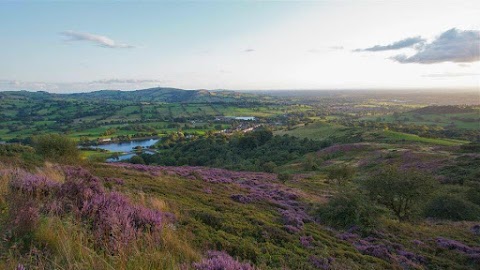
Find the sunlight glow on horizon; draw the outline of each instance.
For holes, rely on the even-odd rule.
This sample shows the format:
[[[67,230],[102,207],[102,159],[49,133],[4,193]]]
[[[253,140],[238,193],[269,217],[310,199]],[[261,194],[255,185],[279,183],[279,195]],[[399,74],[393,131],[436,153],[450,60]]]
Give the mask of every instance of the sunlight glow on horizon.
[[[161,86],[188,89],[230,89],[235,90],[288,89],[357,89],[424,88],[480,88],[480,64],[478,60],[480,4],[476,1],[423,1],[419,3],[411,1],[382,3],[367,1],[349,3],[341,1],[316,2],[256,2],[146,3],[136,4],[127,2],[91,3],[0,3],[0,59],[0,90],[46,90],[50,92],[75,92],[108,89],[131,90]],[[441,50],[458,41],[465,42],[465,56],[461,58]],[[451,35],[439,41],[439,36],[450,30]],[[431,55],[439,51],[445,55]]]

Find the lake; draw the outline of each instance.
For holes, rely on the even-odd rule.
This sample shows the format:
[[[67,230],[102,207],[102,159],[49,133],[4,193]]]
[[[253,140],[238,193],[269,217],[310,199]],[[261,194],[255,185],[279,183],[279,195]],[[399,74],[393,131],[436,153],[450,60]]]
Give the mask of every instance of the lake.
[[[133,148],[139,146],[146,148],[153,145],[159,141],[159,139],[150,139],[146,140],[135,140],[127,142],[115,142],[111,143],[92,146],[90,147],[97,148],[107,150],[113,152],[129,152],[133,151]]]

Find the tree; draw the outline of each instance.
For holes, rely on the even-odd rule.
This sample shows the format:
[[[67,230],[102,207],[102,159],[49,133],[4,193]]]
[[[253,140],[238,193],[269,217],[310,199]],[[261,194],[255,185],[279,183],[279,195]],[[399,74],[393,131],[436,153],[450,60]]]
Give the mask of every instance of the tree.
[[[136,164],[145,164],[145,162],[141,156],[136,155],[134,156],[130,159],[130,161],[131,163]]]
[[[327,178],[330,180],[334,180],[343,185],[344,184],[348,181],[352,179],[355,174],[355,169],[352,167],[345,165],[341,165],[343,166],[337,166],[329,169],[328,171]]]
[[[37,153],[47,159],[59,162],[73,162],[78,161],[80,157],[80,153],[77,147],[77,143],[68,137],[64,135],[56,134],[49,134],[47,135],[43,135],[37,136],[33,138],[33,146]]]
[[[409,220],[413,212],[418,209],[421,203],[425,202],[434,191],[436,182],[432,176],[417,170],[401,170],[393,166],[389,166],[381,171],[380,173],[368,179],[364,183],[365,187],[372,199],[392,210],[398,219],[401,221]]]

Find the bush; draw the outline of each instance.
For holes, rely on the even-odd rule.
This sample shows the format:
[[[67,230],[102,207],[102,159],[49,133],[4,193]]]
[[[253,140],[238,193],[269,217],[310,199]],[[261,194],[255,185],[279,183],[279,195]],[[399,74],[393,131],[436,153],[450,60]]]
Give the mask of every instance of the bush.
[[[275,169],[278,166],[274,163],[276,162],[269,161],[271,162],[267,162],[262,165],[263,172],[264,171],[269,173],[273,173]]]
[[[66,136],[58,134],[51,134],[45,135],[37,136],[33,138],[33,145],[37,153],[42,156],[46,159],[52,160],[58,162],[73,162],[78,161],[80,157],[80,153],[78,148],[76,142]]]
[[[292,175],[287,173],[281,173],[277,175],[278,180],[284,183],[291,180],[292,179]]]
[[[328,204],[317,210],[317,215],[320,219],[320,221],[330,226],[340,229],[344,229],[357,226],[364,230],[370,230],[376,226],[381,213],[379,209],[366,197],[360,194],[348,193],[350,194],[340,194],[332,198],[328,203]]]
[[[480,206],[480,188],[478,187],[471,187],[466,193],[466,199],[475,204]]]
[[[480,220],[480,206],[456,196],[450,195],[441,195],[432,199],[426,206],[424,212],[425,217],[457,221],[471,221]]]
[[[384,169],[378,174],[366,180],[364,185],[371,198],[389,208],[397,217],[401,221],[409,220],[414,212],[420,209],[423,204],[435,190],[436,180],[430,175],[417,170],[402,170],[391,166]]]
[[[341,166],[339,166],[331,168],[328,170],[327,178],[330,180],[337,181],[337,183],[342,185],[353,178],[355,174],[355,169],[352,167],[345,165]]]
[[[130,163],[137,164],[145,164],[145,162],[143,158],[140,156],[136,155],[134,156],[130,159]]]

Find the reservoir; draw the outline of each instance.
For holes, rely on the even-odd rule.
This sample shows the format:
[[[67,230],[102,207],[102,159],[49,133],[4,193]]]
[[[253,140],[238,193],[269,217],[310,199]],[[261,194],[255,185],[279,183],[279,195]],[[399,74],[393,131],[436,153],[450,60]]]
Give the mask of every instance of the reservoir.
[[[136,140],[125,142],[117,142],[92,146],[93,148],[97,148],[107,150],[113,152],[129,152],[133,151],[133,148],[140,146],[144,148],[148,148],[148,147],[153,145],[159,141],[159,139],[149,139],[147,140]]]

